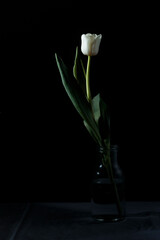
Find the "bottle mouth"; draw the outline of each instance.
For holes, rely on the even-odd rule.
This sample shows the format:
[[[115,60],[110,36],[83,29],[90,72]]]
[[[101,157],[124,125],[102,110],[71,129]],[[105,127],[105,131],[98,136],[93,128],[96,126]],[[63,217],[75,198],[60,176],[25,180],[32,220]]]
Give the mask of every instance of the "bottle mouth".
[[[119,147],[117,144],[112,145],[110,146],[110,150],[111,152],[114,151],[118,151]],[[107,152],[109,149],[102,147],[100,147],[99,150],[99,152],[103,154],[107,153]]]
[[[111,146],[111,150],[118,150],[119,148],[120,147],[116,144],[112,145]]]

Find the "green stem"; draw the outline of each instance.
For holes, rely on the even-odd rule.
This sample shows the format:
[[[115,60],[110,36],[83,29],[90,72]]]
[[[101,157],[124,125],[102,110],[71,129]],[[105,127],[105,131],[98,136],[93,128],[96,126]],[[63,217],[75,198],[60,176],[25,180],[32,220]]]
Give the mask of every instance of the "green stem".
[[[90,68],[91,60],[91,56],[88,56],[87,68],[86,73],[86,88],[87,98],[88,102],[91,102],[91,98],[90,83]]]
[[[116,201],[117,209],[119,213],[120,216],[122,216],[122,210],[120,202],[120,200],[118,192],[117,186],[114,179],[112,167],[111,161],[110,157],[109,157],[107,162],[105,162],[105,166],[108,173],[109,178],[110,178],[111,183],[113,186],[114,191],[115,193]]]

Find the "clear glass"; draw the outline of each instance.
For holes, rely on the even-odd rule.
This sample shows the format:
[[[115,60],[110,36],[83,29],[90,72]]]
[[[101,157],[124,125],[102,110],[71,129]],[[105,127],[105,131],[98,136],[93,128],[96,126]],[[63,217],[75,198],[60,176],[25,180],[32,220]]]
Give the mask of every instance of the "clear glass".
[[[114,184],[111,180],[106,169],[102,163],[102,159],[104,152],[102,148],[100,150],[100,157],[97,162],[95,166],[94,175],[93,173],[92,189],[91,194],[92,192],[91,204],[92,210],[92,214],[93,218],[99,221],[115,222],[123,220],[125,217],[125,200],[124,177],[121,169],[118,163],[118,146],[116,145],[112,145],[114,146],[111,146],[110,154],[111,158],[112,170],[114,180]]]

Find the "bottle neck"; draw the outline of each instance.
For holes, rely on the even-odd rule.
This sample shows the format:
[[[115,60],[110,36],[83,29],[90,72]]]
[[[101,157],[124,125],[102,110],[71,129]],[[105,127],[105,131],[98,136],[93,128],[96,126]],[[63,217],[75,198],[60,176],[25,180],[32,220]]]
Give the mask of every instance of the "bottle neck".
[[[122,172],[118,162],[118,150],[119,150],[117,145],[111,145],[110,149],[108,149],[108,150],[101,147],[99,150],[100,154],[100,157],[98,165],[98,169],[99,173],[105,173],[106,171],[106,169],[102,162],[102,159],[106,153],[107,154],[109,153],[106,151],[110,151],[110,158],[112,166],[113,173],[115,177],[120,177],[122,176]]]
[[[104,148],[105,147],[100,147],[99,151],[101,155],[102,156],[108,154],[108,152],[110,152],[110,156],[112,164],[118,164],[118,145],[111,145],[110,149]]]
[[[112,145],[110,151],[110,155],[112,164],[118,165],[118,146],[116,145]]]

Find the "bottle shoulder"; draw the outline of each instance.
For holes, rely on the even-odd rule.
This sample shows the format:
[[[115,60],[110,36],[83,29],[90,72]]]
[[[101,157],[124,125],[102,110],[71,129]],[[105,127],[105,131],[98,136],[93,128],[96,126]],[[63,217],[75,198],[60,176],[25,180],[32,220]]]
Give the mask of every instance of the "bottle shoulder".
[[[102,164],[104,163],[101,163],[96,167],[94,177],[99,178],[107,178],[109,177],[108,174],[107,168]],[[113,164],[112,166],[112,170],[114,178],[122,178],[124,177],[123,174],[122,170],[118,164]]]

